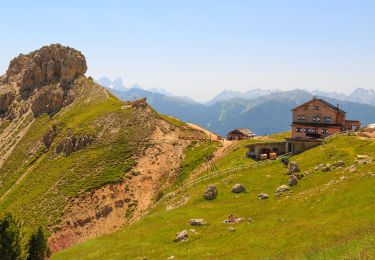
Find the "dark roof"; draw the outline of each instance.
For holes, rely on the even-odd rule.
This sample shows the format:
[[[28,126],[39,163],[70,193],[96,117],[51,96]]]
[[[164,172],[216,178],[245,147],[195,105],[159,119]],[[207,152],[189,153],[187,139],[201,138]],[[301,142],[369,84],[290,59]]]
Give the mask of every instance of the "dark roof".
[[[291,138],[285,138],[286,141],[294,141],[309,142],[321,142],[322,140],[323,139],[319,139],[311,137],[295,137]]]
[[[229,134],[230,134],[236,131],[240,132],[242,134],[250,136],[254,135],[254,134],[251,130],[244,128],[238,128],[236,129],[235,129],[228,133]]]
[[[292,111],[311,102],[315,100],[316,101],[318,101],[323,104],[329,107],[334,110],[345,114],[346,112],[339,108],[339,107],[332,104],[322,99],[318,98],[313,98],[308,101],[292,109]]]

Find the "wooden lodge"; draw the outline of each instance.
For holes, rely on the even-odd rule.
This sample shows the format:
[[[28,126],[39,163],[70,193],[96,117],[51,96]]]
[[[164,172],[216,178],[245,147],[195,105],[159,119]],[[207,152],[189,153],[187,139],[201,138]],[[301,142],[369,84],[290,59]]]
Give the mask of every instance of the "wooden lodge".
[[[292,137],[286,139],[286,152],[299,153],[320,144],[323,139],[331,135],[345,131],[351,131],[358,130],[361,125],[359,121],[355,120],[346,120],[346,112],[340,109],[339,105],[335,106],[324,100],[315,97],[310,100],[292,109]]]
[[[252,138],[256,136],[251,130],[244,128],[239,128],[232,131],[227,134],[227,139],[230,140],[237,140],[248,139]]]
[[[280,155],[288,153],[297,154],[321,144],[323,140],[331,135],[345,131],[355,131],[359,129],[361,124],[358,120],[346,120],[346,112],[340,109],[339,105],[335,106],[324,100],[315,97],[310,100],[292,109],[292,134],[291,138],[285,138],[286,142],[263,143],[252,144],[247,146],[249,148],[247,156],[256,159],[272,158],[269,155],[276,153]]]

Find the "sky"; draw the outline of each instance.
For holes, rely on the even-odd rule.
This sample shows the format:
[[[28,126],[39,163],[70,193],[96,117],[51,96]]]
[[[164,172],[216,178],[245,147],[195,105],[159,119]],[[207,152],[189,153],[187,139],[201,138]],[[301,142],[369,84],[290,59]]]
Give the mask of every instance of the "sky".
[[[33,1],[1,1],[0,29],[1,33],[0,54],[0,74],[4,74],[11,59],[21,53],[26,53],[52,43],[60,43],[80,50],[86,57],[88,64],[88,76],[113,78],[122,77],[125,85],[137,84],[144,88],[164,88],[176,95],[191,97],[199,101],[208,100],[223,90],[247,91],[255,88],[288,90],[297,88],[348,93],[358,87],[375,90],[375,1],[357,0],[264,0],[260,1],[222,0],[177,0],[97,1],[93,0]]]

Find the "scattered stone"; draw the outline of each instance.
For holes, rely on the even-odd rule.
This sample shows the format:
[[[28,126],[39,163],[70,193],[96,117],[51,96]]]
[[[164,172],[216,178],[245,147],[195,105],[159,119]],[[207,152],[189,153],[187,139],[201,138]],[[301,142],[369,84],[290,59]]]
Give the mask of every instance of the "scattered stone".
[[[345,176],[341,176],[340,179],[342,181],[347,179],[347,177]]]
[[[345,166],[345,162],[342,160],[340,160],[334,163],[333,164],[334,167],[344,167]]]
[[[372,162],[372,158],[370,156],[366,155],[357,155],[356,158],[355,162],[359,164],[367,164]]]
[[[293,186],[297,185],[298,181],[297,177],[293,175],[292,174],[289,178],[288,183],[289,186]]]
[[[245,191],[246,189],[244,188],[246,187],[241,184],[235,184],[232,189],[232,192],[235,193],[241,193]]]
[[[248,217],[248,222],[251,223],[255,222],[254,221],[251,217],[249,219]]]
[[[276,190],[276,194],[277,192],[279,194],[290,190],[289,186],[285,185],[283,185],[279,186]]]
[[[258,199],[262,199],[262,200],[270,198],[269,197],[269,195],[268,194],[264,194],[262,193],[258,195]]]
[[[315,169],[317,171],[321,170],[324,166],[324,164],[320,164],[316,166]]]
[[[204,225],[207,223],[203,220],[205,219],[191,219],[187,222],[192,226],[199,226]]]
[[[174,241],[177,242],[183,241],[186,242],[188,241],[188,232],[186,230],[182,230],[184,231],[178,232],[176,233],[176,237]]]
[[[300,172],[300,167],[299,163],[295,162],[290,162],[288,165],[288,172],[291,173]]]
[[[303,179],[301,178],[305,177],[305,173],[295,173],[294,176],[298,178],[296,179]]]
[[[194,234],[198,235],[199,233],[195,231],[197,230],[193,229],[190,229],[189,231]]]
[[[168,260],[172,260],[175,259],[175,256],[172,256],[168,257]]]
[[[330,164],[328,164],[326,165],[321,168],[322,172],[328,172],[332,170],[332,168]]]
[[[357,171],[357,168],[353,165],[345,169],[347,171],[350,173],[353,173]]]
[[[204,199],[207,200],[212,200],[216,198],[217,194],[217,189],[215,185],[208,185],[208,186],[204,194]]]
[[[233,227],[229,227],[226,229],[232,232],[234,232],[236,229]]]

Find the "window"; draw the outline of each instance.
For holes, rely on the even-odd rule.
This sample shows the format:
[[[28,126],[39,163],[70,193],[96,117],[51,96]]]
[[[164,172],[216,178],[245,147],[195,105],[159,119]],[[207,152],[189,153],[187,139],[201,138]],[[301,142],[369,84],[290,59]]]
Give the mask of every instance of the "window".
[[[313,109],[316,110],[320,110],[320,106],[314,106]]]
[[[303,129],[301,128],[296,128],[296,132],[303,132]]]
[[[315,129],[313,128],[306,128],[308,133],[315,133]]]
[[[326,122],[331,122],[331,117],[325,117],[324,120]]]
[[[298,115],[297,119],[298,117],[298,120],[304,120],[307,118],[303,115]]]
[[[321,133],[324,134],[328,134],[328,129],[321,129]]]
[[[317,122],[321,122],[319,121],[321,120],[319,116],[315,116],[314,118],[313,116],[313,121]]]

